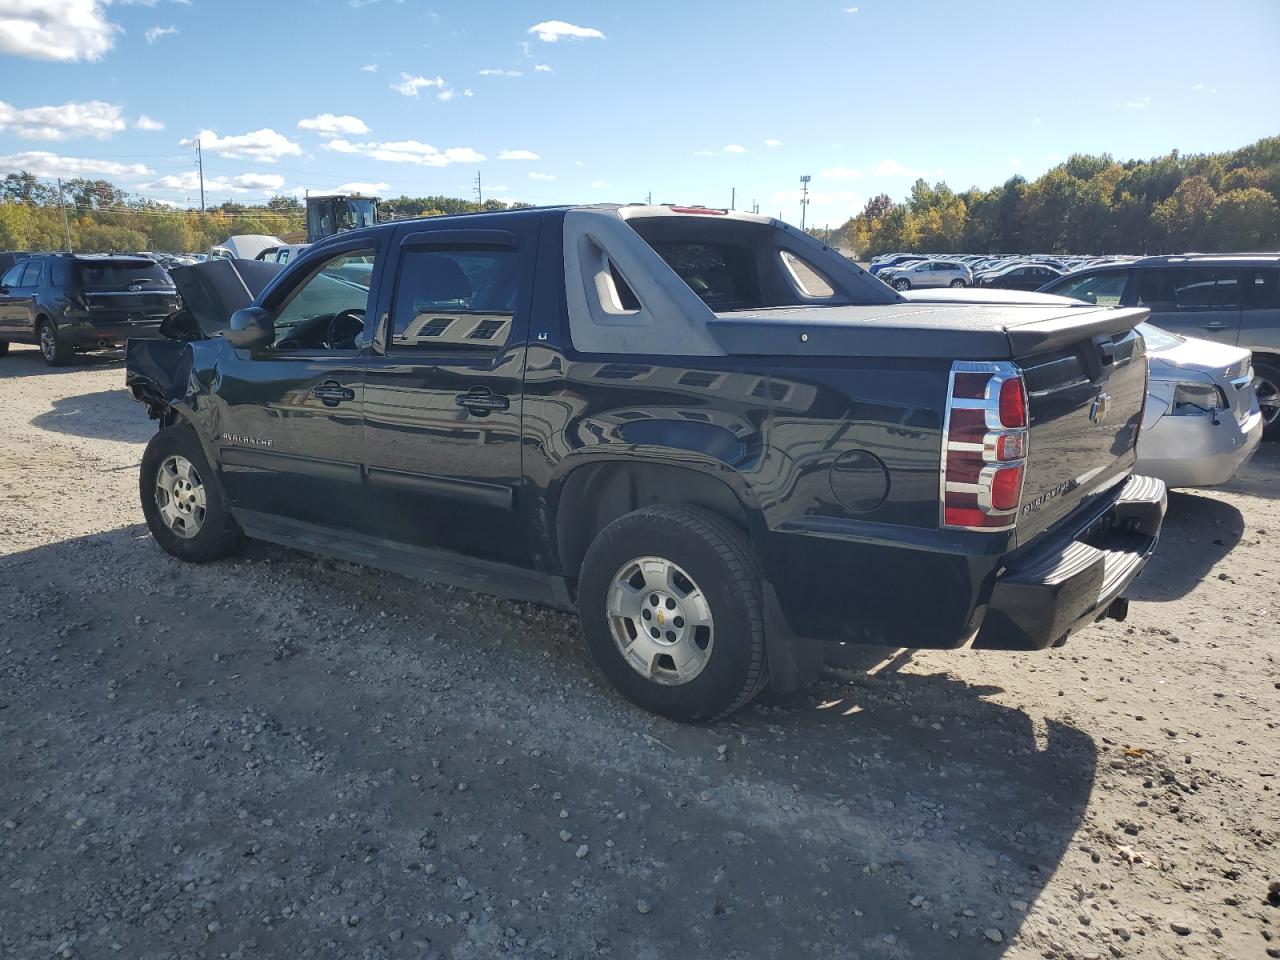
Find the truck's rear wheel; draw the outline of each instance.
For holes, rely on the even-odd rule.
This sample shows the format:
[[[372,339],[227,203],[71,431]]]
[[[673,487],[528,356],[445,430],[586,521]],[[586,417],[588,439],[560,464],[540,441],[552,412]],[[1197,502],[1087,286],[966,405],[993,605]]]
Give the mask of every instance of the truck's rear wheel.
[[[628,514],[603,529],[587,552],[579,582],[579,609],[588,646],[597,665],[620,693],[646,710],[678,721],[697,722],[724,716],[749,702],[768,681],[759,570],[749,541],[743,533],[716,514],[676,507],[652,506]]]
[[[154,538],[167,553],[189,562],[207,562],[229,556],[241,546],[243,535],[224,502],[217,480],[192,429],[183,423],[160,430],[149,442],[142,459],[140,477],[140,499],[146,521]]]

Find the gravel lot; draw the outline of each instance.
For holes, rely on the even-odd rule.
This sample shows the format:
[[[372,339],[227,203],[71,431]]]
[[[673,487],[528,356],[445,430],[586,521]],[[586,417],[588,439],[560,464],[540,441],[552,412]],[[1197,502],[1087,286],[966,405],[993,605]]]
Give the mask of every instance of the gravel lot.
[[[197,568],[169,559],[149,540],[138,505],[136,466],[153,427],[125,392],[118,357],[51,372],[32,349],[15,346],[0,369],[0,957],[524,957],[713,958],[1280,957],[1280,600],[1280,445],[1269,444],[1237,482],[1220,491],[1174,495],[1162,547],[1137,587],[1129,622],[1092,626],[1059,651],[1031,655],[876,651],[802,695],[762,702],[713,727],[684,728],[646,716],[615,697],[587,661],[572,618],[256,544],[238,561]]]

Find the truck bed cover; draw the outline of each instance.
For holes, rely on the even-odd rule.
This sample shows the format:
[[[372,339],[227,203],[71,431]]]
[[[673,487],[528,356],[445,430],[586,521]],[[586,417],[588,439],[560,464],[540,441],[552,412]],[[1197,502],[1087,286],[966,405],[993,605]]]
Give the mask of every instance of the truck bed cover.
[[[1014,359],[1063,348],[1093,337],[1126,331],[1146,316],[1145,308],[1012,304],[907,303],[899,304],[774,307],[717,313],[707,326],[729,355],[786,355],[932,358],[937,359]]]

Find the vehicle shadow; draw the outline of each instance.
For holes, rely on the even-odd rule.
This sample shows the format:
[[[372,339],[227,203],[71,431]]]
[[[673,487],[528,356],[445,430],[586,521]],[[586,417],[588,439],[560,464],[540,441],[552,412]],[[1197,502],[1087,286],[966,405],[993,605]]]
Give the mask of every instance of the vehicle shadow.
[[[1227,501],[1195,493],[1174,491],[1169,493],[1168,509],[1157,549],[1137,580],[1126,593],[1129,599],[1160,602],[1179,599],[1193,590],[1216,564],[1234,548],[1243,536],[1246,523],[1240,510]]]
[[[69,915],[100,883],[73,850],[80,836],[63,825],[70,809],[92,824],[94,850],[130,850],[112,863],[121,884],[216,873],[216,936],[205,907],[113,925],[108,938],[135,955],[163,944],[228,949],[250,936],[264,955],[301,955],[334,937],[335,917],[360,914],[359,936],[371,943],[422,940],[443,956],[555,951],[572,957],[607,953],[638,958],[856,956],[993,960],[1004,955],[1080,827],[1094,782],[1099,750],[1087,732],[1053,720],[1038,729],[1025,712],[998,702],[1001,689],[906,669],[908,654],[869,650],[879,669],[825,675],[811,691],[751,706],[723,722],[694,728],[658,720],[619,700],[589,664],[573,617],[256,544],[236,561],[187,566],[162,555],[140,525],[0,556],[0,593],[18,598],[0,617],[15,663],[40,662],[40,669],[0,675],[0,768],[11,771],[6,800],[23,813],[8,842],[10,886],[0,887],[0,915],[32,909],[13,891],[38,877],[50,911]],[[87,928],[77,949],[91,956],[99,944]],[[480,934],[494,949],[470,952]]]
[[[155,426],[147,418],[141,406],[134,402],[126,390],[117,389],[55,399],[51,409],[32,418],[31,424],[43,430],[95,439],[145,443],[155,431]]]
[[[118,349],[76,355],[67,366],[51,367],[44,361],[37,347],[27,345],[11,344],[8,353],[0,357],[0,380],[42,376],[56,376],[79,370],[100,368],[119,367],[124,361],[124,350]]]
[[[1217,489],[1225,492],[1265,498],[1280,498],[1280,441],[1264,441],[1251,461],[1243,467],[1233,480]]]

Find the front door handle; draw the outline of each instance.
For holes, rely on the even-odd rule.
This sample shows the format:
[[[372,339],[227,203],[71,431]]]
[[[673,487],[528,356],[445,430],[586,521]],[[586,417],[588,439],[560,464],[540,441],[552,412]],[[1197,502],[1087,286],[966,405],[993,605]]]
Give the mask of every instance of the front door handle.
[[[1215,321],[1203,325],[1203,328],[1207,330],[1219,330],[1230,329],[1232,325],[1221,321]]]
[[[353,390],[344,387],[336,381],[330,380],[312,389],[312,395],[321,400],[326,407],[336,407],[340,402],[354,400],[355,394]]]
[[[510,401],[506,396],[494,394],[489,387],[477,386],[470,389],[467,393],[456,395],[455,404],[462,407],[474,416],[483,417],[496,410],[507,410],[510,406]]]

